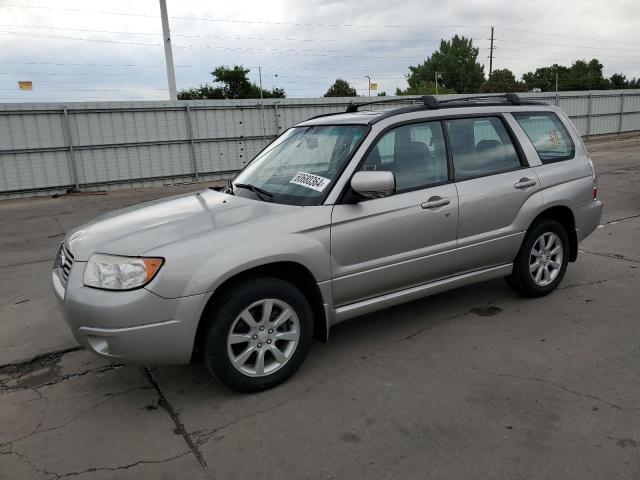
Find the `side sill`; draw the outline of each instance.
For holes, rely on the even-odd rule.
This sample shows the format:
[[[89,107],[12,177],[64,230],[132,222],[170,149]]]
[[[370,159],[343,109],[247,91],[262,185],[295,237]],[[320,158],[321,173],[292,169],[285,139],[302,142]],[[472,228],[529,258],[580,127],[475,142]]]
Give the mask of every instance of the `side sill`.
[[[333,312],[331,326],[357,316],[363,315],[368,313],[428,296],[448,290],[470,284],[506,276],[512,273],[513,263],[498,266],[459,275],[434,282],[413,287],[336,308]]]

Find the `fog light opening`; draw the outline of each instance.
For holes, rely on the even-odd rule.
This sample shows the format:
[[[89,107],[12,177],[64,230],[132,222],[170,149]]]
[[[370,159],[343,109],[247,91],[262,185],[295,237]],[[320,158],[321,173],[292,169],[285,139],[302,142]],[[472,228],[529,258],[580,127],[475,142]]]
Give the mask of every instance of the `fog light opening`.
[[[109,355],[109,345],[107,341],[104,337],[92,336],[87,336],[86,339],[92,349],[98,353],[105,355]]]

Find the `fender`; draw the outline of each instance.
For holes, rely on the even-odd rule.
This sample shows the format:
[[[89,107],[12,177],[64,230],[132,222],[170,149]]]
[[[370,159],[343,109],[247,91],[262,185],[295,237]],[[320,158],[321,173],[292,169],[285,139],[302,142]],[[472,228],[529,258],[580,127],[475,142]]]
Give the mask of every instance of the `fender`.
[[[145,254],[170,258],[146,289],[164,298],[176,298],[213,292],[222,283],[237,274],[258,266],[281,261],[295,262],[309,270],[317,283],[329,281],[331,276],[330,253],[330,223],[332,206],[299,207],[284,215],[268,216],[256,222],[213,231],[151,250]]]

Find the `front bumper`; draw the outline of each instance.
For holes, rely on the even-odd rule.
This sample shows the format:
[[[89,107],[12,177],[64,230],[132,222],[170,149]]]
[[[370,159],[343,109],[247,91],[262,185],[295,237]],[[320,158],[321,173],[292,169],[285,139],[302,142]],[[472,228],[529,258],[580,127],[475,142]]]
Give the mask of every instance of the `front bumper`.
[[[210,294],[204,294],[172,299],[163,298],[143,288],[130,291],[107,291],[86,287],[81,283],[85,262],[75,262],[72,267],[65,286],[56,268],[52,273],[54,294],[62,314],[77,341],[87,349],[100,356],[127,363],[154,364],[184,364],[190,361],[199,320]]]

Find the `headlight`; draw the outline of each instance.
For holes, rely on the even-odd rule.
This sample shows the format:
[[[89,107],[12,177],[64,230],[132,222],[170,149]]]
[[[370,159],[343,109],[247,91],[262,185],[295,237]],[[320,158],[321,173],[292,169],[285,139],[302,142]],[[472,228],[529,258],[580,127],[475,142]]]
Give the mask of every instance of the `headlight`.
[[[164,260],[160,258],[129,257],[100,254],[92,254],[85,267],[83,279],[83,285],[91,287],[110,290],[129,290],[144,286],[151,281],[162,265]]]

